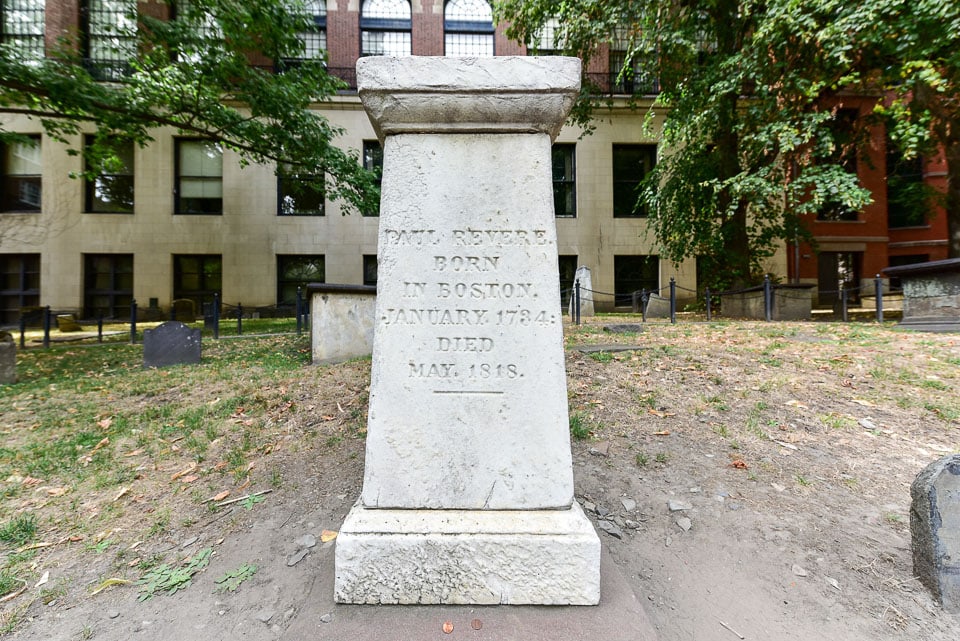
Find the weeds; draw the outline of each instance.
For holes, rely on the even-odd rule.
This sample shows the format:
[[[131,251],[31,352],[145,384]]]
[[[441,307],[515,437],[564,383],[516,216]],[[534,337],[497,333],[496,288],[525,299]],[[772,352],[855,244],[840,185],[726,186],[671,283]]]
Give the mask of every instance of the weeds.
[[[33,514],[25,513],[15,517],[4,524],[0,529],[0,541],[12,544],[18,547],[25,545],[34,539],[38,529],[36,516]]]
[[[605,351],[599,351],[595,352],[591,352],[587,355],[596,362],[607,364],[613,360],[613,354],[609,352]]]
[[[572,437],[577,440],[582,440],[587,439],[590,435],[590,431],[587,420],[581,413],[572,413],[569,418],[569,427]]]
[[[186,560],[178,567],[174,567],[164,564],[151,568],[136,582],[140,587],[140,594],[137,601],[148,600],[158,593],[172,595],[190,586],[194,575],[208,566],[212,548],[204,548],[194,556]]]

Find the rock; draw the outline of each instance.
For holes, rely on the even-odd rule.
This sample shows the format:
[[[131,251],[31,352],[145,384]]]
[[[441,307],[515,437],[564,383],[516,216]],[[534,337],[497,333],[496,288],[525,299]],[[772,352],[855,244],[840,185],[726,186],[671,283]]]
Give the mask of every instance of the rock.
[[[665,547],[670,547],[672,544],[672,537],[668,536],[667,536],[664,543],[665,545]]]
[[[626,519],[624,522],[624,526],[627,528],[632,529],[638,529],[639,527],[639,523],[635,521],[630,519]]]
[[[807,570],[797,564],[792,564],[792,571],[794,575],[801,577],[807,577],[808,575]]]
[[[300,548],[312,548],[317,545],[317,540],[315,536],[311,534],[306,534],[296,539],[296,545]]]
[[[291,555],[287,559],[287,566],[291,567],[295,565],[301,561],[308,553],[308,549],[304,548],[299,550],[295,553]]]
[[[630,498],[623,497],[625,498],[621,498],[621,504],[626,512],[631,512],[635,511],[636,507],[636,501]]]
[[[692,526],[692,520],[686,517],[682,517],[676,520],[676,524],[685,532],[690,530]]]
[[[121,614],[119,610],[110,610],[107,615],[109,619],[114,619],[118,618]]]
[[[184,549],[195,543],[199,540],[199,536],[193,536],[183,541],[180,546],[181,549]]]
[[[584,501],[582,504],[584,511],[590,513],[596,513],[596,505],[589,501]]]
[[[873,430],[877,429],[876,425],[868,418],[863,418],[858,421],[859,425],[865,429],[869,430]]]
[[[598,527],[605,532],[610,535],[618,539],[622,539],[623,537],[622,531],[620,529],[617,525],[609,521],[602,520],[598,522]]]
[[[771,483],[771,485],[777,492],[781,492],[785,491],[786,487],[777,483]]]
[[[835,589],[839,591],[841,590],[839,583],[836,579],[825,575],[824,580]]]
[[[326,613],[320,617],[320,621],[323,623],[328,623],[332,621],[333,617],[334,616],[330,613]]]
[[[590,454],[600,456],[607,457],[609,454],[610,443],[607,441],[605,441],[597,444],[589,450]]]
[[[671,512],[688,510],[692,510],[692,505],[686,502],[673,499],[668,500],[668,507]]]
[[[699,487],[692,487],[689,489],[689,493],[696,494],[701,493],[702,489]]]
[[[611,511],[603,506],[596,506],[596,513],[600,518],[605,518],[611,515]]]
[[[736,511],[741,509],[742,508],[742,504],[734,502],[730,502],[728,503],[727,504],[727,508],[732,511]]]
[[[960,613],[960,524],[960,453],[943,457],[923,469],[911,485],[911,497],[910,524],[912,544],[913,573],[941,605],[945,611],[956,614]]]
[[[275,611],[271,609],[266,609],[260,611],[256,616],[257,620],[261,621],[261,622],[266,624],[272,619],[275,614]]]

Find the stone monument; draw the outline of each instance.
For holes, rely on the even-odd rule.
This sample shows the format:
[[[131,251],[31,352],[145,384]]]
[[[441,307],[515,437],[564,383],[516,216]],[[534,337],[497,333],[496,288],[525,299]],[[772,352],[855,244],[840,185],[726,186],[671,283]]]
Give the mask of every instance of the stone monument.
[[[575,310],[577,286],[579,283],[580,309],[580,317],[593,317],[595,314],[593,295],[591,271],[589,267],[585,266],[579,266],[575,272],[573,289],[571,293],[568,305],[568,312],[571,319],[575,319],[576,310]]]
[[[13,336],[8,332],[4,331],[0,331],[0,384],[12,384],[17,382],[16,369],[16,346]]]
[[[359,94],[385,149],[378,250],[379,272],[364,479],[361,497],[342,525],[336,547],[335,599],[343,603],[440,604],[596,604],[599,599],[600,542],[594,529],[574,500],[550,164],[552,139],[561,127],[578,92],[581,64],[574,58],[501,57],[497,58],[369,57],[357,62]]]
[[[928,588],[946,611],[960,615],[960,454],[946,456],[927,466],[916,478],[911,486],[911,508],[910,517],[914,573],[923,585]]]

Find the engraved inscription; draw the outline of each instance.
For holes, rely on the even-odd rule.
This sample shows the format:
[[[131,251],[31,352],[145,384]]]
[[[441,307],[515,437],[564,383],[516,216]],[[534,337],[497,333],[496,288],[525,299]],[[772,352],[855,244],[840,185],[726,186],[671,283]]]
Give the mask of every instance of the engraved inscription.
[[[475,229],[470,228],[463,230],[452,230],[454,245],[467,246],[487,245],[500,246],[546,245],[549,241],[546,230],[513,230],[491,229]]]
[[[497,269],[500,258],[499,256],[465,256],[454,255],[450,256],[434,256],[434,269],[439,272],[449,271],[452,272],[485,272],[494,271]]]
[[[532,283],[483,283],[479,282],[463,283],[454,283],[438,282],[438,297],[442,299],[451,298],[467,298],[476,300],[501,299],[536,298],[537,296]]]
[[[493,339],[485,337],[437,337],[437,351],[444,352],[486,352],[491,351],[494,347],[494,343]]]
[[[437,231],[432,229],[416,230],[404,230],[383,229],[383,236],[388,245],[403,246],[419,246],[436,245],[441,242],[441,236]]]

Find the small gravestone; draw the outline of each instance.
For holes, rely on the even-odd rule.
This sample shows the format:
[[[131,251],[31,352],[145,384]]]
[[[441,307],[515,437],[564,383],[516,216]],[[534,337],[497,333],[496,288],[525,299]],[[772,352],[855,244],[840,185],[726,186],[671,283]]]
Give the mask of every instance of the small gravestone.
[[[167,321],[153,329],[145,330],[143,339],[144,351],[144,368],[163,367],[182,364],[195,364],[201,362],[201,330],[197,328],[191,328],[179,321]]]
[[[191,299],[177,299],[172,302],[173,316],[173,320],[187,323],[194,322],[196,318],[196,311],[194,301]]]
[[[590,267],[584,266],[579,266],[575,273],[573,290],[571,294],[568,306],[568,312],[571,318],[575,320],[576,308],[575,309],[577,290],[579,284],[580,312],[580,317],[591,317],[595,315],[591,275]]]
[[[12,384],[16,382],[16,347],[13,336],[8,332],[0,332],[0,384]]]
[[[71,332],[78,332],[83,331],[82,327],[76,320],[73,314],[60,314],[56,316],[57,324],[59,331],[64,333]]]
[[[914,572],[922,584],[928,588],[946,611],[960,614],[960,455],[956,454],[944,457],[926,467],[917,477],[911,486],[912,505],[910,514]]]

